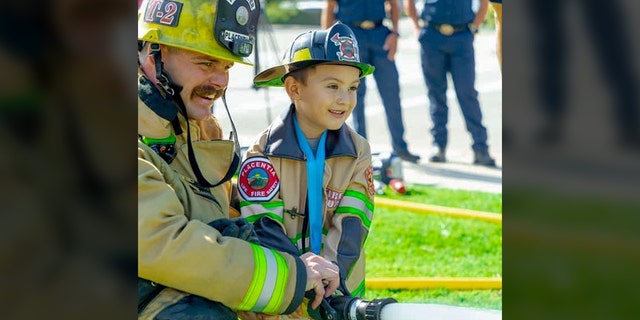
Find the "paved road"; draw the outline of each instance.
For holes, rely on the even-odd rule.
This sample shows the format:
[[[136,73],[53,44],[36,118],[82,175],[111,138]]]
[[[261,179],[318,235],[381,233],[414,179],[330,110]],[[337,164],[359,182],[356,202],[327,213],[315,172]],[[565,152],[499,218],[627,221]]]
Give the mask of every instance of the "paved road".
[[[484,114],[484,123],[488,130],[490,151],[496,159],[499,168],[489,168],[472,165],[473,158],[470,136],[467,131],[451,83],[448,95],[450,106],[449,132],[450,140],[447,152],[448,163],[436,164],[428,162],[431,139],[429,132],[431,122],[428,115],[427,92],[420,70],[419,45],[415,39],[408,19],[404,18],[400,22],[399,52],[396,59],[400,74],[403,115],[405,123],[405,135],[411,151],[420,155],[424,159],[418,164],[403,163],[403,169],[406,182],[455,189],[476,190],[497,193],[502,193],[502,80],[495,54],[495,34],[490,30],[482,30],[476,40],[477,79],[476,84]],[[251,85],[254,72],[252,67],[237,65],[231,69],[231,80],[227,94],[227,99],[242,145],[249,145],[262,130],[290,104],[284,89],[277,88],[254,90]],[[368,89],[366,110],[369,140],[373,151],[391,151],[390,140],[383,107],[374,81],[371,76],[367,81]],[[297,34],[320,26],[293,26],[275,25],[271,33],[259,35],[261,70],[273,65]],[[228,129],[228,119],[221,104],[217,104],[215,113]],[[278,53],[273,52],[274,47],[278,48]]]

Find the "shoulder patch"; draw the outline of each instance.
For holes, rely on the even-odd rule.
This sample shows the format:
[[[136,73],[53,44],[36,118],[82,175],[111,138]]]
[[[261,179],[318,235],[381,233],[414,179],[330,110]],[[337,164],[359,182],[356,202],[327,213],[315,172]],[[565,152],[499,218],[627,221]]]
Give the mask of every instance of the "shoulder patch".
[[[326,188],[327,200],[326,205],[328,209],[335,209],[338,205],[343,197],[344,193],[345,192],[338,192],[328,187]]]
[[[365,176],[366,178],[369,195],[373,197],[375,193],[375,186],[373,180],[373,168],[371,164],[365,171]]]
[[[239,171],[238,184],[238,189],[243,199],[251,201],[268,201],[272,199],[279,190],[280,185],[278,177],[272,164],[267,157],[253,157],[244,161]]]

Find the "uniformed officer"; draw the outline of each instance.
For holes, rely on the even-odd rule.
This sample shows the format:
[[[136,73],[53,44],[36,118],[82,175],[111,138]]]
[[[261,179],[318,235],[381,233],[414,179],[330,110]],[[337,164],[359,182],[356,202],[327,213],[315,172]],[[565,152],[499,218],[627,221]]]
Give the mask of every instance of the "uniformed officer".
[[[467,129],[470,133],[473,141],[472,148],[474,152],[474,164],[495,167],[495,160],[489,155],[487,143],[487,131],[482,122],[482,113],[478,98],[478,93],[475,88],[475,56],[473,43],[475,34],[485,18],[488,7],[488,0],[480,0],[480,6],[476,14],[472,9],[472,0],[428,0],[424,2],[424,7],[419,18],[416,12],[414,0],[405,0],[404,5],[407,15],[412,19],[421,47],[422,70],[428,91],[428,95],[430,103],[430,113],[433,124],[431,131],[435,152],[430,158],[430,162],[446,162],[445,154],[448,141],[447,124],[448,120],[447,87],[447,73],[451,74],[456,93],[465,121]]]
[[[400,14],[400,10],[397,0],[358,0],[354,1],[334,0],[327,0],[322,12],[321,25],[325,29],[339,21],[349,26],[353,31],[360,46],[361,62],[375,66],[374,77],[385,109],[387,122],[391,137],[393,150],[400,158],[406,161],[416,163],[421,157],[409,152],[407,143],[404,138],[404,125],[402,115],[400,96],[399,75],[394,60],[398,38],[398,21]],[[357,91],[357,104],[353,113],[353,121],[356,132],[366,138],[365,98],[366,90],[366,81],[362,81]],[[386,16],[387,8],[391,19],[392,29],[387,28],[382,23]]]

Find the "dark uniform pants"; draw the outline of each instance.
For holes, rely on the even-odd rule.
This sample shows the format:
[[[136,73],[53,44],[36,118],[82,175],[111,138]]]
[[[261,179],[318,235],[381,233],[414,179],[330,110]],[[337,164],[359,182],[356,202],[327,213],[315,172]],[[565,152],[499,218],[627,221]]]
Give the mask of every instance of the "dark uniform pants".
[[[394,150],[407,150],[407,144],[404,138],[404,128],[401,105],[400,95],[399,76],[395,61],[391,61],[387,59],[388,51],[383,50],[382,48],[389,32],[386,27],[379,27],[372,30],[362,30],[357,28],[353,28],[360,50],[361,62],[370,64],[374,66],[375,70],[373,74],[385,111],[388,128],[391,136],[392,144]],[[367,88],[365,79],[361,79],[357,94],[357,103],[353,113],[354,129],[361,135],[366,138],[365,97]]]
[[[438,31],[432,28],[423,28],[420,35],[422,70],[427,87],[430,104],[430,114],[433,124],[431,131],[434,140],[433,144],[444,149],[448,142],[447,124],[448,120],[447,87],[447,73],[451,74],[456,94],[467,128],[473,140],[472,149],[476,151],[484,151],[488,149],[486,142],[487,134],[486,128],[482,125],[482,114],[478,98],[478,93],[474,87],[475,79],[475,59],[473,43],[473,34],[468,30],[455,33],[449,36],[443,35]]]

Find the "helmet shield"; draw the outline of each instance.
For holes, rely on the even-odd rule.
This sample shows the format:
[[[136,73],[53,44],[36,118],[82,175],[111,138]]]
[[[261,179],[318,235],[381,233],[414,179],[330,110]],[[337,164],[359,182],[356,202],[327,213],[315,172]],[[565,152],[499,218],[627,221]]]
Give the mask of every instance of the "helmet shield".
[[[257,30],[257,25],[260,12],[259,0],[143,0],[138,13],[138,39],[194,51],[221,59],[247,64],[253,64],[247,57],[252,53]]]
[[[373,73],[374,67],[368,64],[360,62],[359,48],[355,36],[349,27],[341,23],[337,23],[325,30],[319,30],[311,31],[298,35],[286,51],[283,58],[283,64],[265,70],[257,75],[254,79],[255,86],[283,86],[285,77],[292,71],[299,70],[314,65],[323,63],[347,65],[360,69],[360,77],[364,77]]]

